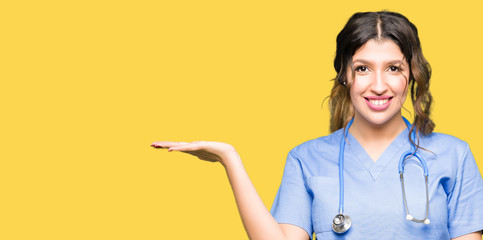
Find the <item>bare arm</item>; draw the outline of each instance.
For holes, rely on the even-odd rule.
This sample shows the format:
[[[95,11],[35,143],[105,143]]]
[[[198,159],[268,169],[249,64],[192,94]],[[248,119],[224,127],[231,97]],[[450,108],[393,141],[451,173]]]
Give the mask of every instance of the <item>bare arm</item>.
[[[273,239],[288,240],[306,240],[310,238],[303,228],[288,224],[278,224],[268,211],[263,203],[245,170],[242,162],[236,150],[230,144],[215,142],[206,142],[201,142],[184,143],[168,142],[156,142],[152,144],[153,147],[166,148],[170,151],[182,151],[198,157],[203,160],[215,162],[216,161],[220,162],[224,167],[235,197],[236,203],[243,223],[249,238],[255,240]]]
[[[482,233],[483,232],[479,231],[477,232],[476,232],[465,235],[452,239],[454,240],[481,240],[482,238]]]

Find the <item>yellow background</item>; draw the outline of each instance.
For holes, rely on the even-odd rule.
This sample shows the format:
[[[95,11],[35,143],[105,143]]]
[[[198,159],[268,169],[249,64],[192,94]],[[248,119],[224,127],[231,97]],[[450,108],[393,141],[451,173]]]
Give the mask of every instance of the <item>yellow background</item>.
[[[335,73],[332,66],[336,36],[353,12],[386,9],[403,13],[419,28],[424,53],[433,68],[432,91],[435,98],[433,115],[438,131],[454,135],[469,142],[479,165],[483,170],[483,131],[481,124],[483,78],[481,73],[482,43],[482,5],[480,0],[443,2],[413,1],[186,1],[2,1],[0,8],[0,99],[1,103],[0,146],[0,239],[246,239],[230,188],[221,165],[203,162],[189,156],[150,148],[150,143],[159,140],[212,140],[229,142],[238,149],[248,172],[267,207],[271,205],[279,184],[287,152],[301,142],[328,134],[328,109],[320,105],[329,92]]]

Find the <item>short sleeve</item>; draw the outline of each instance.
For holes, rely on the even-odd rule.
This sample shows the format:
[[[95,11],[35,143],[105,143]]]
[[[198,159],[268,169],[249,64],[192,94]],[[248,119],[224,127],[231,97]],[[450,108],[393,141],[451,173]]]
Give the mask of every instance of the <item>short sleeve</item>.
[[[452,192],[448,195],[448,227],[451,238],[457,237],[474,232],[479,231],[483,229],[483,181],[474,158],[467,144],[466,150],[461,160]]]
[[[278,191],[271,209],[271,213],[277,222],[280,223],[290,224],[298,226],[304,229],[312,239],[313,230],[312,226],[311,213],[312,197],[307,190],[305,183],[305,179],[301,162],[292,151],[288,155],[283,175],[281,184]]]

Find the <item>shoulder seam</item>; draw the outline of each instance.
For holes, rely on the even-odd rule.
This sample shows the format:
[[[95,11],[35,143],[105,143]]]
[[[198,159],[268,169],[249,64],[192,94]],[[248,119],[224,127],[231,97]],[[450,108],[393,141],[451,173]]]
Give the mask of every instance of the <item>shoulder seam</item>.
[[[459,172],[462,168],[463,163],[466,158],[467,155],[469,150],[469,144],[465,142],[466,145],[464,153],[460,159],[459,159],[457,172]],[[448,194],[452,196],[454,189],[455,186],[458,180],[459,179],[455,179],[455,180],[452,187],[451,188],[450,194]]]

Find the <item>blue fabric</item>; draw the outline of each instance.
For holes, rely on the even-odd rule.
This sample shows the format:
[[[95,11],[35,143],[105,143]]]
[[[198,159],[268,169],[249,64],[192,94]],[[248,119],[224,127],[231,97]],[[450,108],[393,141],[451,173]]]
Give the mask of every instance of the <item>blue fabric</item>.
[[[467,143],[448,135],[435,133],[420,138],[420,146],[430,151],[419,150],[422,157],[426,160],[429,170],[429,195],[430,201],[429,218],[431,223],[427,225],[406,220],[402,194],[398,171],[398,162],[401,154],[411,148],[408,138],[407,128],[389,146],[375,163],[351,134],[346,137],[348,141],[345,151],[345,167],[344,171],[345,181],[345,207],[344,214],[348,214],[352,219],[352,228],[344,234],[336,234],[331,230],[332,219],[338,213],[339,189],[338,166],[339,144],[342,134],[342,129],[330,135],[308,141],[294,148],[288,155],[281,184],[272,206],[271,212],[277,222],[291,224],[301,227],[312,237],[312,233],[316,233],[317,239],[450,239],[483,229],[483,180]],[[405,165],[404,178],[409,211],[415,217],[420,219],[424,218],[426,207],[424,175],[419,162],[413,159],[407,159]]]

